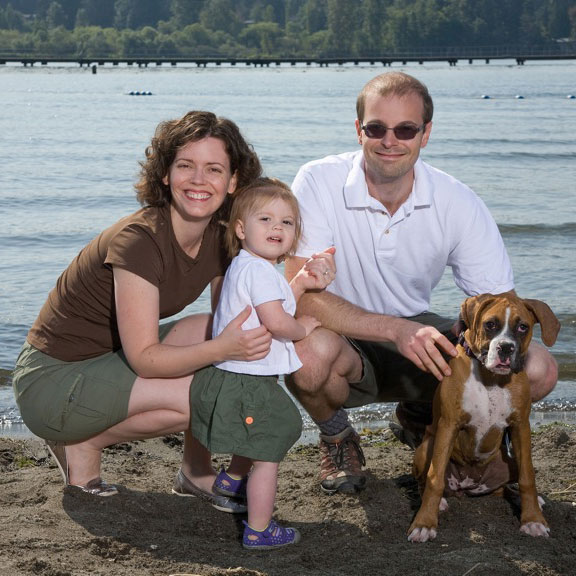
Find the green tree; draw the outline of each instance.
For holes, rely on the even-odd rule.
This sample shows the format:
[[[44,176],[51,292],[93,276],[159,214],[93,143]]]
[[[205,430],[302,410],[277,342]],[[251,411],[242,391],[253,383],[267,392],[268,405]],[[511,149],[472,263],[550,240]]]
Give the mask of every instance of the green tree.
[[[158,56],[167,57],[167,58],[177,56],[178,54],[178,48],[171,35],[159,34],[156,40],[156,49]]]
[[[289,10],[290,0],[254,0],[250,2],[237,3],[237,14],[241,21],[249,20],[256,22],[264,21],[277,23],[281,28],[285,28],[287,10]],[[240,4],[245,4],[244,8]]]
[[[76,26],[80,25],[89,26],[98,26],[104,28],[108,28],[114,26],[115,0],[82,0],[76,15]]]
[[[121,44],[122,56],[135,58],[142,57],[152,57],[157,56],[156,43],[157,33],[152,27],[145,27],[138,30],[125,29],[121,31]]]
[[[315,33],[308,37],[306,43],[306,49],[305,56],[314,55],[323,56],[327,54],[328,50],[330,36],[328,30],[322,30]]]
[[[413,35],[411,17],[410,12],[400,9],[395,5],[387,10],[387,35],[392,51],[406,51],[413,43],[415,39]]]
[[[46,15],[46,23],[49,28],[56,28],[60,26],[67,26],[67,17],[65,12],[62,6],[59,2],[51,2],[48,8]]]
[[[145,50],[150,53],[194,52],[206,55],[236,55],[259,52],[268,54],[314,56],[378,56],[391,51],[433,50],[442,47],[522,45],[531,47],[544,45],[560,38],[576,38],[576,0],[358,0],[354,2],[347,0],[0,0],[0,29],[17,33],[3,36],[5,42],[24,50],[55,50],[57,41],[70,50],[69,38],[63,30],[91,29],[97,27],[104,31],[104,37],[91,32],[80,41],[72,35],[77,51],[114,51],[120,56],[123,51]],[[181,33],[191,25],[195,26],[188,36]],[[142,33],[123,36],[124,29]]]
[[[182,27],[198,22],[200,17],[201,10],[204,4],[204,0],[172,0],[170,9],[174,21],[177,26]]]
[[[328,49],[331,56],[354,55],[355,37],[357,29],[356,22],[356,18],[357,13],[356,6],[346,0],[328,0],[327,5],[328,44]]]
[[[48,30],[48,37],[44,49],[46,54],[49,54],[53,56],[76,56],[77,50],[76,44],[74,40],[72,31],[68,30],[63,26],[52,28]]]
[[[45,20],[48,12],[49,7],[51,3],[51,0],[37,0],[35,9],[32,13],[37,19],[41,20]]]
[[[523,11],[522,0],[483,0],[482,2],[470,3],[474,6],[474,10],[476,17],[476,34],[484,45],[505,45],[514,44],[517,39],[520,20]]]
[[[88,27],[78,27],[72,32],[77,49],[77,55],[86,58],[109,57],[113,57],[119,53],[118,41],[119,35],[113,28],[102,28],[94,26]]]
[[[178,48],[178,53],[183,56],[197,56],[206,55],[212,53],[212,43],[214,39],[214,33],[206,29],[201,23],[195,23],[177,31],[171,35],[175,44]]]
[[[279,43],[284,34],[277,23],[267,22],[259,22],[250,25],[243,30],[239,36],[239,40],[244,43],[247,47],[255,49],[255,53],[264,56],[270,56],[279,54]]]
[[[155,26],[159,20],[166,20],[170,18],[169,0],[116,0],[115,5],[115,12],[114,27],[121,29],[126,28],[137,29],[146,26]]]
[[[8,3],[6,7],[0,10],[0,28],[10,30],[18,30],[22,31],[25,29],[24,18],[22,14],[13,8],[12,4]]]
[[[241,25],[234,8],[234,3],[230,0],[207,0],[204,7],[201,12],[200,16],[200,20],[203,26],[208,29],[222,31],[234,36],[239,32]]]
[[[570,22],[570,27],[571,31],[569,37],[574,40],[576,40],[576,5],[572,6],[570,6],[568,10],[568,18]]]
[[[305,24],[305,29],[304,31],[307,36],[310,36],[317,32],[326,30],[328,24],[327,11],[327,4],[328,0],[308,0],[303,9],[303,17]]]
[[[576,3],[572,0],[548,0],[547,4],[548,12],[547,26],[546,27],[548,37],[554,39],[571,37],[572,28],[569,16],[569,11],[571,7],[576,9]]]
[[[366,0],[362,3],[361,10],[361,14],[362,22],[359,34],[360,53],[367,56],[372,55],[377,55],[382,53],[384,32],[384,26],[386,19],[386,0]]]

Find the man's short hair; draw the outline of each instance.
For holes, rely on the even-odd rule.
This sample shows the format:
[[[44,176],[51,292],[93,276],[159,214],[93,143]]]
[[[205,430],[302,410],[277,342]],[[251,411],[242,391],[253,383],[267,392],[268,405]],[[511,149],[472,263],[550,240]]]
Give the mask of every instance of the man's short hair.
[[[423,122],[427,124],[432,120],[433,114],[433,102],[426,86],[416,78],[402,72],[388,72],[377,76],[368,82],[361,91],[357,99],[356,107],[358,120],[363,123],[365,108],[365,102],[368,95],[377,95],[383,97],[392,96],[404,96],[411,93],[419,94],[423,102]]]

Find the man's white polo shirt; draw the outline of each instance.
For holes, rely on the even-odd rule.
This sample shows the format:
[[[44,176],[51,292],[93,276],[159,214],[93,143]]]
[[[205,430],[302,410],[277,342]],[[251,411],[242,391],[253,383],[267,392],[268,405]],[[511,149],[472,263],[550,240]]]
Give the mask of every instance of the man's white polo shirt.
[[[362,150],[325,158],[308,163],[300,169],[291,187],[299,201],[302,213],[304,234],[297,255],[306,258],[331,246],[336,246],[337,277],[328,290],[369,311],[397,316],[408,317],[428,311],[432,290],[439,282],[447,265],[452,268],[455,282],[467,296],[486,292],[499,293],[513,289],[513,276],[508,255],[496,224],[484,203],[471,189],[447,174],[430,166],[419,159],[415,166],[415,180],[411,195],[391,218],[381,203],[369,195],[363,168]]]

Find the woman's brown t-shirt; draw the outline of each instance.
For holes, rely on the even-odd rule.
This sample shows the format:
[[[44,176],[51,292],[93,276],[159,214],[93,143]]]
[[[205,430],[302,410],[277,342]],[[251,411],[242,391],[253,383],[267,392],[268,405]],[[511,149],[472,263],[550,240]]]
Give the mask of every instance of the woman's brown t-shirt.
[[[124,218],[100,234],[81,251],[59,278],[28,335],[28,342],[45,354],[64,361],[78,361],[98,356],[121,348],[115,310],[113,266],[128,270],[158,287],[160,298],[160,319],[175,315],[199,297],[213,278],[224,275],[229,262],[223,246],[221,225],[213,222],[206,229],[197,258],[190,258],[177,243],[171,224],[170,206],[161,208],[148,207]]]

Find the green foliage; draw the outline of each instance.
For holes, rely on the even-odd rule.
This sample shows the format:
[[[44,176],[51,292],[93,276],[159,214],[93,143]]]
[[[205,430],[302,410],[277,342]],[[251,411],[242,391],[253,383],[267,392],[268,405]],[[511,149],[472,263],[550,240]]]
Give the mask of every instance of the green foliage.
[[[576,39],[576,0],[359,0],[352,2],[347,0],[0,0],[0,54],[84,57],[184,57],[207,56],[238,57],[242,56],[291,57],[329,56],[339,58],[382,56],[392,52],[429,51],[466,47],[544,46],[560,39]]]
[[[73,37],[76,47],[77,56],[86,58],[111,57],[119,51],[119,37],[116,31],[111,28],[101,28],[94,25],[89,27],[76,27],[73,32]]]
[[[15,461],[16,467],[19,469],[25,468],[29,468],[37,466],[37,461],[31,458],[26,457],[22,455],[23,456],[18,456],[16,460]]]
[[[271,56],[278,53],[281,40],[283,37],[283,33],[278,24],[270,22],[261,22],[249,25],[239,34],[239,40],[251,51],[252,55]]]
[[[204,3],[202,0],[173,0],[170,7],[173,19],[177,25],[182,27],[199,21],[200,12]]]

